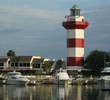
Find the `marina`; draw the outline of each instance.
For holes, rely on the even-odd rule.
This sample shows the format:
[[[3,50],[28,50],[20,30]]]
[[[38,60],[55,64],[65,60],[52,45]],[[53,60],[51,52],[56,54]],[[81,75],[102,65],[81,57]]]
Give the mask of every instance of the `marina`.
[[[102,91],[100,88],[99,84],[97,82],[98,78],[90,76],[91,77],[82,77],[81,75],[81,78],[77,77],[76,79],[72,78],[69,77],[67,72],[64,70],[60,70],[58,74],[57,73],[55,78],[55,76],[45,75],[27,75],[27,78],[26,75],[22,76],[23,75],[19,72],[8,72],[14,74],[16,77],[15,73],[18,74],[20,74],[20,76],[24,77],[29,80],[30,80],[26,85],[18,84],[10,84],[4,83],[0,84],[0,100],[35,100],[110,100],[107,98],[110,98],[110,91]],[[66,81],[63,81],[63,84],[59,84],[58,79],[62,81],[62,79]],[[6,79],[7,80],[4,75],[3,77],[1,74],[1,81]],[[71,84],[67,84],[67,80],[71,80]],[[57,84],[56,82],[57,80]]]
[[[52,84],[63,85],[67,84],[68,85],[80,85],[78,84],[82,85],[93,84],[98,84],[98,82],[99,78],[97,77],[91,77],[93,76],[87,77],[82,77],[82,75],[77,75],[81,77],[78,77],[74,78],[69,76],[66,70],[62,69],[60,69],[60,70],[56,72],[56,74],[52,76],[53,75],[22,75],[20,72],[16,71],[18,72],[14,71],[8,72],[5,74],[3,75],[5,76],[1,75],[0,80],[0,84],[5,84],[9,85],[7,84],[16,85],[31,85],[46,84]]]

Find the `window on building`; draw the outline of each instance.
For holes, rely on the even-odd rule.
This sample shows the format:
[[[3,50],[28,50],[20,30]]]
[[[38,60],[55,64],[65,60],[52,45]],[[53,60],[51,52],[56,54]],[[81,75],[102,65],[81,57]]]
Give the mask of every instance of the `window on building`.
[[[40,64],[36,64],[36,68],[40,68]]]
[[[14,63],[11,63],[11,66],[14,66]]]
[[[40,68],[40,64],[33,64],[33,68]]]
[[[18,65],[18,63],[15,63],[16,68]]]
[[[23,66],[26,67],[26,63],[23,63]]]
[[[0,63],[0,66],[4,66],[4,63]]]
[[[37,68],[40,68],[40,64],[37,64]]]
[[[21,68],[23,65],[22,63],[19,64]]]
[[[27,66],[30,66],[30,63],[27,63]]]

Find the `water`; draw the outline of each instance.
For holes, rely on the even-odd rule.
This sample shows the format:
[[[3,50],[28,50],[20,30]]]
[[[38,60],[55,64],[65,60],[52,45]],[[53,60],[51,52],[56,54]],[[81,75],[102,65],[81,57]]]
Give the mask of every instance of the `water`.
[[[79,86],[75,85],[69,85],[65,87],[66,86],[50,85],[43,85],[29,86],[25,86],[9,85],[0,85],[0,100],[110,100],[110,92],[108,91],[101,91],[98,87],[98,85],[88,85],[84,86],[78,85]]]

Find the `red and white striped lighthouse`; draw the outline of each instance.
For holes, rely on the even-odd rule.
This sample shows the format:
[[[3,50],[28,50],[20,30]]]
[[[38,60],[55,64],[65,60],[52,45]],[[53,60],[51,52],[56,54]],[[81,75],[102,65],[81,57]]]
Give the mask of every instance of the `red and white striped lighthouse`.
[[[83,68],[84,60],[84,29],[88,26],[88,22],[85,21],[83,16],[80,15],[80,8],[76,5],[74,5],[70,10],[70,14],[71,15],[67,16],[67,21],[63,22],[62,24],[65,29],[67,29],[67,69],[78,70]]]

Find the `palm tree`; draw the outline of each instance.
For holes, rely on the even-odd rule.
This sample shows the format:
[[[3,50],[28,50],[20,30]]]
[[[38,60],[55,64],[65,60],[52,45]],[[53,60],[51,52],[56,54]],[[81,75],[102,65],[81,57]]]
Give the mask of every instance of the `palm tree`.
[[[7,53],[8,58],[9,57],[13,57],[17,55],[16,54],[14,50],[9,50]]]

